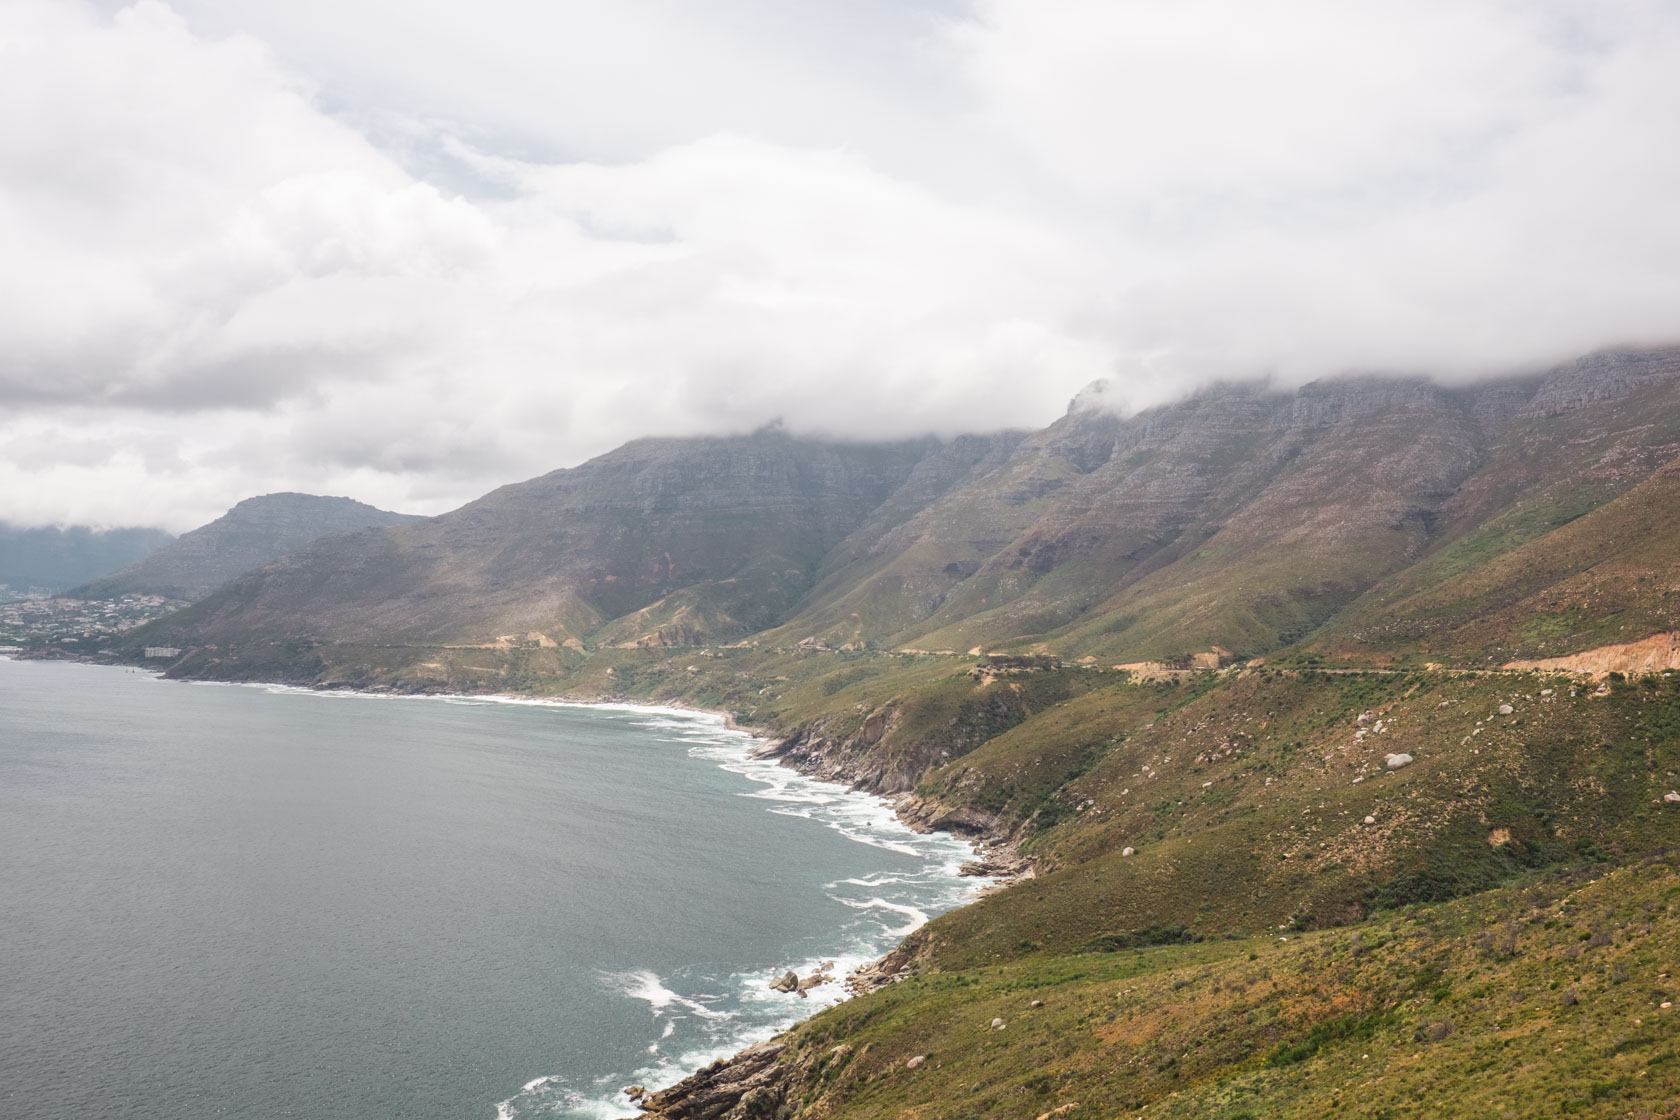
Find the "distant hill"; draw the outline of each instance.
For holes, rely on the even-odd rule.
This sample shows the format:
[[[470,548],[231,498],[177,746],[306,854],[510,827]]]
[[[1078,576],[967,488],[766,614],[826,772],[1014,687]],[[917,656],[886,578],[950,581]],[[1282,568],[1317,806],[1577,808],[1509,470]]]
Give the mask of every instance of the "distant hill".
[[[323,537],[414,521],[417,517],[385,511],[348,498],[289,493],[279,493],[243,500],[218,519],[185,534],[127,567],[72,588],[67,594],[75,598],[108,599],[131,593],[154,594],[195,602],[232,579]]]
[[[84,527],[26,529],[0,524],[0,589],[12,592],[57,592],[128,565],[174,540],[174,536],[158,528],[123,528],[99,531]]]

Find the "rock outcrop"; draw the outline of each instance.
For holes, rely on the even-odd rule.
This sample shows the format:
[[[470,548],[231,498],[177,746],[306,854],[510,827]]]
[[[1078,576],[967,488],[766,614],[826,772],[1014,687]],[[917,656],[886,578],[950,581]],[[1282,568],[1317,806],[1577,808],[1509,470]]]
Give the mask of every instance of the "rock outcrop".
[[[783,1102],[789,1071],[776,1063],[785,1048],[783,1043],[773,1040],[746,1049],[730,1058],[717,1061],[667,1089],[644,1096],[639,1103],[645,1114],[658,1120],[745,1120],[773,1116]]]
[[[1680,631],[1657,634],[1634,642],[1607,645],[1560,657],[1505,663],[1505,669],[1567,672],[1602,677],[1614,672],[1632,675],[1660,672],[1671,669],[1680,670]]]

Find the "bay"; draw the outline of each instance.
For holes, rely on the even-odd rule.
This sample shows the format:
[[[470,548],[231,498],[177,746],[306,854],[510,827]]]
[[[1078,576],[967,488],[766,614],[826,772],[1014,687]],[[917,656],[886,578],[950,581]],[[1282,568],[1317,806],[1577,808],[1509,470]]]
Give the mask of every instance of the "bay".
[[[185,685],[122,669],[0,659],[0,1112],[33,1118],[342,1117],[602,1117],[634,1113],[618,1090],[628,1083],[661,1084],[840,998],[838,983],[804,1000],[767,990],[770,975],[835,960],[835,973],[882,953],[923,919],[970,898],[975,884],[953,874],[969,851],[954,838],[911,834],[878,802],[750,757],[753,741],[709,716],[660,710],[428,698],[375,697],[241,686]]]

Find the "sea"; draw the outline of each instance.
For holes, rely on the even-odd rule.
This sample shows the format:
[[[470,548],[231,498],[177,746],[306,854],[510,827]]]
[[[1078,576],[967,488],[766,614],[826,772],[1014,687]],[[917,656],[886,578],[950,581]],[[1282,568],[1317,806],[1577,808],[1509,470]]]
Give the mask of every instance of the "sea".
[[[805,778],[756,754],[765,745],[711,715],[676,710],[467,697],[404,697],[166,681],[135,669],[0,659],[0,1115],[39,1120],[247,1118],[482,1120],[595,1119],[636,1115],[622,1089],[661,1086],[844,998],[840,978],[985,884],[955,874],[971,850],[953,837],[912,833],[876,798]],[[790,969],[805,977],[829,962],[834,980],[800,997],[770,990],[769,980]]]

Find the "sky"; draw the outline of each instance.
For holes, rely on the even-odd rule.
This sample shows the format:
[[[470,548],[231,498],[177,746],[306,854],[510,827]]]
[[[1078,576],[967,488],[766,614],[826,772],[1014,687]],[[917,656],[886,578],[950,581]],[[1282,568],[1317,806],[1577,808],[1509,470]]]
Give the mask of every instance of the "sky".
[[[441,513],[501,484],[577,463],[637,436],[743,432],[779,420],[798,433],[882,439],[1049,424],[1093,381],[1122,409],[1144,408],[1214,380],[1265,377],[1284,387],[1348,372],[1431,376],[1450,382],[1540,369],[1606,345],[1680,342],[1680,7],[1669,0],[442,0],[0,1],[0,519],[22,524],[198,526],[248,495],[284,490],[344,495],[407,512]]]

